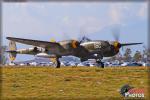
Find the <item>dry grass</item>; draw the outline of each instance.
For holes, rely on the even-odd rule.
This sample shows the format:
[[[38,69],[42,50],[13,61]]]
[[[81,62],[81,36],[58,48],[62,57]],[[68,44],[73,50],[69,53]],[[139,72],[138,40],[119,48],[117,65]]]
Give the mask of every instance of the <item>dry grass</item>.
[[[99,68],[87,68],[83,67],[73,68],[62,68],[58,69],[46,67],[3,67],[2,70],[2,99],[17,99],[15,98],[24,99],[76,99],[88,99],[90,100],[104,98],[112,98],[116,99],[116,98],[120,99],[123,98],[119,93],[119,88],[125,84],[127,84],[139,88],[143,88],[146,90],[148,87],[148,69],[145,67],[129,67],[103,68],[105,69]]]

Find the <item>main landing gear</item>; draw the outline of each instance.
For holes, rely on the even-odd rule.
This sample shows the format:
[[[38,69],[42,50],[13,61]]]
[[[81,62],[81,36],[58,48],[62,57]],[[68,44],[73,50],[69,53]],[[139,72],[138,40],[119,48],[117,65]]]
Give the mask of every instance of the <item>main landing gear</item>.
[[[98,68],[100,64],[101,68],[104,68],[104,64],[100,59],[96,59],[96,63],[98,64]]]
[[[61,63],[60,63],[59,59],[56,59],[56,64],[57,62],[56,68],[60,68]]]
[[[51,58],[52,63],[53,61],[53,66],[56,68],[60,68],[61,62],[60,64],[59,58]]]

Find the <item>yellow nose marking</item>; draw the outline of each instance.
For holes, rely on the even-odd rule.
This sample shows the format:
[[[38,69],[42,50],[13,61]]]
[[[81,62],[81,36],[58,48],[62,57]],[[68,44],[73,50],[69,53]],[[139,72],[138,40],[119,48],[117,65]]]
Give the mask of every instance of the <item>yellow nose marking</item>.
[[[55,39],[52,38],[50,41],[51,42],[56,42]]]
[[[114,41],[114,46],[116,51],[120,50],[119,49],[118,44],[120,44],[116,41],[115,43]]]
[[[118,46],[118,42],[114,42],[114,47],[117,47]]]

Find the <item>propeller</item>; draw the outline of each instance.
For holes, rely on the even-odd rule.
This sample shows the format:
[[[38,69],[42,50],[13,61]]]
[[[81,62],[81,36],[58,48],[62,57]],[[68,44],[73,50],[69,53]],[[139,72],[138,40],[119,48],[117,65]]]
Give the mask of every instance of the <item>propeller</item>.
[[[120,28],[122,28],[118,25],[119,26],[114,27],[112,31],[113,36],[115,40],[113,43],[113,45],[116,51],[120,51],[119,50],[121,47],[123,51],[123,47],[128,46],[135,45],[144,44],[142,43],[121,43],[119,42],[120,38],[120,31],[121,33]]]
[[[115,40],[115,41],[119,41],[120,39],[120,27],[114,27],[112,30],[112,34]]]
[[[142,43],[120,43],[117,41],[116,40],[113,44],[114,47],[116,51],[119,51],[119,49],[124,47],[127,46],[135,45],[144,44]]]
[[[86,31],[85,33],[85,28],[80,28],[80,34],[78,34],[78,40],[80,44],[84,42],[91,41],[93,41],[91,39],[86,36],[88,35],[85,35]],[[83,29],[84,29],[84,30],[83,31]]]
[[[82,37],[81,38],[77,40],[73,40],[72,43],[72,47],[75,48],[79,47],[81,43],[85,42],[86,41],[91,41],[91,39],[87,38],[89,37],[84,36]]]
[[[80,44],[87,41],[92,41],[92,40],[85,36],[83,36],[79,41]]]
[[[78,37],[76,40],[72,39],[70,40],[74,40],[72,42],[72,47],[75,48],[80,47],[80,44],[87,41],[91,41],[91,39],[90,39],[86,36],[85,35],[85,31],[84,30],[80,28],[80,32],[77,37]]]

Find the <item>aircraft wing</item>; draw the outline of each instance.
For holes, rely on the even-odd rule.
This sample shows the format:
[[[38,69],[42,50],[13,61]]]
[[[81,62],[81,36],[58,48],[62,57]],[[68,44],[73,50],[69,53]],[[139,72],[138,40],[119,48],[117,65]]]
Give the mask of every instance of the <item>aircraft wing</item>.
[[[142,43],[122,43],[121,46],[128,46],[133,45],[144,44]]]
[[[37,40],[26,39],[20,38],[10,37],[6,37],[6,39],[20,43],[30,45],[36,46],[44,48],[48,48],[53,47],[53,48],[57,47],[61,47],[62,46],[58,43],[54,42],[43,41]]]

